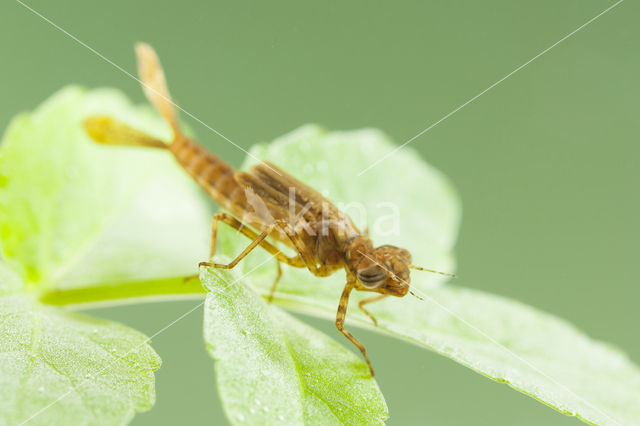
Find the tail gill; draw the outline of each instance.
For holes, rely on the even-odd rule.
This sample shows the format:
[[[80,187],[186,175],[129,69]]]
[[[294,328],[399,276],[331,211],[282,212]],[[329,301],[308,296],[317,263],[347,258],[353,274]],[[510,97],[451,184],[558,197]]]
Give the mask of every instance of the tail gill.
[[[100,143],[118,145],[141,146],[168,149],[184,169],[218,204],[236,214],[241,216],[247,204],[244,188],[236,181],[234,168],[184,135],[180,128],[176,109],[169,92],[160,62],[153,48],[146,43],[137,43],[135,47],[138,63],[138,72],[145,95],[155,108],[171,126],[174,135],[171,143],[167,144],[130,127],[109,117],[99,116],[90,117],[83,123],[91,138]]]

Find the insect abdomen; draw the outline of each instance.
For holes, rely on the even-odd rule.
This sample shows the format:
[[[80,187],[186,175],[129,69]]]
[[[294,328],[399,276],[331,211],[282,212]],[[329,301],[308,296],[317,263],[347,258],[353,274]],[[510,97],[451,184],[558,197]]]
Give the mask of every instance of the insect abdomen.
[[[179,137],[170,145],[169,149],[183,168],[219,205],[232,212],[246,208],[246,200],[244,191],[235,178],[235,169],[230,165],[191,140],[184,137]]]

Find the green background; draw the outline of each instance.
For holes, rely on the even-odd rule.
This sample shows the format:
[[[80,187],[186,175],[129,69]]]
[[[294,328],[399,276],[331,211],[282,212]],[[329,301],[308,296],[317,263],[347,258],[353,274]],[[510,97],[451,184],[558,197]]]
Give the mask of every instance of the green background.
[[[29,5],[131,73],[135,71],[132,43],[142,39],[157,48],[164,63],[174,96],[180,105],[246,149],[255,142],[269,140],[309,121],[335,129],[379,127],[401,144],[613,4],[608,1],[538,1],[320,2],[280,1],[262,2],[150,1],[61,1],[29,0]],[[627,0],[412,143],[430,163],[445,172],[459,189],[464,207],[458,252],[460,277],[455,283],[511,297],[570,320],[596,339],[606,340],[624,349],[640,364],[637,254],[640,241],[639,160],[640,39],[637,2]],[[390,424],[481,425],[578,424],[537,402],[439,356],[387,337],[360,330],[358,335],[368,347],[391,412]],[[119,87],[140,103],[144,99],[136,82],[13,0],[0,4],[1,85],[0,128],[19,111],[31,109],[66,83]],[[215,391],[212,362],[203,349],[201,308],[153,339],[153,345],[165,361],[157,376],[157,403],[150,412],[136,416],[134,425],[226,423]],[[198,302],[184,301],[92,310],[95,315],[116,319],[151,335]],[[244,153],[193,120],[186,118],[201,142],[237,166]],[[303,318],[340,341],[331,322]],[[345,186],[358,177],[344,176]]]

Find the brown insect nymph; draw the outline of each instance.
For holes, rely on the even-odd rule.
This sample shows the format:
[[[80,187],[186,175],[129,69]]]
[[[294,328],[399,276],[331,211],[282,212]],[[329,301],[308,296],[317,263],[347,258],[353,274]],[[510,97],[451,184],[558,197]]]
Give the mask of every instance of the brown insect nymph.
[[[336,320],[337,329],[360,350],[373,376],[373,370],[364,345],[343,328],[350,294],[355,289],[379,294],[359,301],[359,307],[377,326],[377,320],[363,306],[390,296],[402,297],[410,292],[410,268],[451,275],[413,266],[410,253],[406,250],[388,245],[374,247],[370,238],[359,230],[349,218],[318,192],[288,174],[270,162],[263,162],[252,167],[249,172],[239,171],[185,136],[179,127],[176,110],[166,85],[164,74],[154,50],[148,44],[136,44],[139,74],[146,96],[172,128],[174,137],[168,144],[132,128],[110,117],[94,116],[85,120],[85,128],[93,140],[106,144],[151,147],[169,150],[184,169],[212,199],[229,212],[221,211],[215,214],[212,225],[211,258],[215,254],[217,229],[220,221],[236,229],[253,241],[227,265],[203,262],[199,266],[231,269],[258,245],[269,252],[277,261],[278,271],[269,296],[271,302],[282,272],[279,264],[284,263],[294,267],[306,268],[316,276],[328,276],[341,269],[346,271],[346,283],[340,299]],[[272,242],[279,242],[296,252],[293,256],[286,255]]]

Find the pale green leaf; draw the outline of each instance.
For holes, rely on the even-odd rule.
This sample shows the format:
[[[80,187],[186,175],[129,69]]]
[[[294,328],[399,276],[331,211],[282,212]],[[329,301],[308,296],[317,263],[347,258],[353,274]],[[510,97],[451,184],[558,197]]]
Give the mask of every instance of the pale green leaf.
[[[640,370],[621,351],[606,344],[594,341],[564,321],[520,303],[482,292],[461,288],[450,282],[437,287],[432,284],[433,277],[426,273],[413,272],[411,284],[426,297],[424,302],[407,296],[401,299],[392,298],[371,305],[370,310],[380,321],[380,327],[373,327],[370,320],[358,311],[356,303],[363,295],[358,293],[352,297],[347,323],[387,333],[442,354],[490,378],[503,382],[567,414],[595,424],[640,424]],[[451,248],[456,236],[459,214],[457,199],[447,181],[410,150],[401,150],[358,178],[359,172],[394,148],[379,131],[327,132],[315,126],[306,126],[269,144],[256,147],[250,153],[259,158],[269,160],[322,192],[339,205],[361,201],[366,208],[370,225],[385,213],[376,208],[376,203],[394,202],[399,211],[401,226],[397,235],[382,235],[384,230],[370,226],[369,231],[376,244],[396,244],[411,249],[416,264],[451,272]],[[313,277],[307,270],[286,267],[275,298],[278,304],[292,309],[333,319],[345,278],[341,272],[326,278]],[[274,262],[268,262],[245,279],[265,295],[268,291],[275,275]],[[221,252],[231,256],[239,253],[249,241],[235,232],[224,228],[220,237]],[[266,260],[269,255],[256,249],[240,266],[242,273],[248,272]],[[371,352],[370,356],[375,368],[376,354]]]
[[[111,425],[128,423],[136,412],[148,410],[155,401],[154,372],[160,365],[160,359],[150,347],[146,336],[120,324],[93,318],[40,304],[24,292],[17,276],[0,264],[0,425],[16,425],[29,420],[28,425]]]
[[[203,270],[200,278],[209,291],[205,305],[204,334],[208,349],[215,361],[216,376],[226,414],[233,424],[335,424],[362,425],[381,424],[388,414],[384,399],[364,362],[330,338],[297,320],[276,307],[269,305],[241,281],[236,273]]]
[[[94,114],[110,115],[159,137],[167,138],[171,135],[167,125],[147,108],[133,107],[120,92],[109,89],[88,91],[75,87],[68,87],[55,94],[32,113],[19,116],[11,122],[0,148],[0,243],[5,261],[33,286],[63,289],[182,276],[195,273],[197,263],[208,253],[207,236],[211,218],[211,211],[201,192],[178,166],[168,153],[160,150],[101,146],[90,141],[81,125],[83,119]]]
[[[153,284],[170,289],[172,279],[183,289],[194,285],[183,283],[182,276],[191,274],[207,249],[206,229],[211,221],[209,207],[198,190],[165,152],[99,146],[87,138],[80,124],[84,118],[95,113],[112,115],[160,137],[169,135],[166,126],[147,109],[134,108],[119,92],[108,90],[86,91],[72,86],[60,91],[30,114],[24,114],[14,119],[5,134],[0,149],[0,239],[4,264],[0,266],[0,424],[18,424],[30,418],[29,424],[126,424],[135,413],[149,409],[155,400],[153,372],[161,363],[144,335],[119,324],[91,318],[39,303],[38,298],[66,289],[66,299],[43,298],[57,303],[73,301],[75,292],[85,292],[80,299],[98,301],[109,297],[140,295]],[[173,249],[184,244],[182,251]]]

